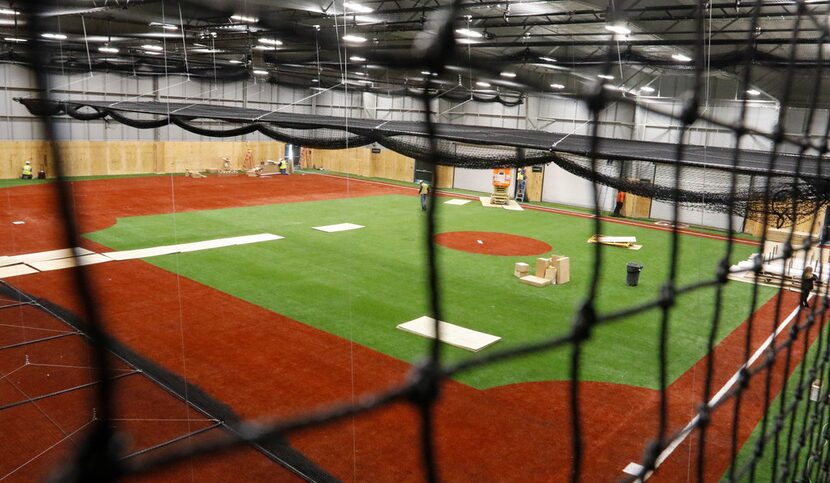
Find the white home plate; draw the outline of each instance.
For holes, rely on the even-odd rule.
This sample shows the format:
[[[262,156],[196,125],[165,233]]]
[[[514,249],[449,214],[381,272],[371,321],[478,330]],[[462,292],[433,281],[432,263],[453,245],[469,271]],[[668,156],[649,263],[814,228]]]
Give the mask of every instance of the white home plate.
[[[448,344],[470,351],[477,352],[501,340],[500,337],[469,329],[456,325],[441,321],[439,323],[440,340]],[[404,323],[398,325],[397,328],[404,331],[432,339],[435,339],[435,319],[427,316],[423,316],[417,319]]]
[[[445,201],[444,205],[445,204],[452,205],[465,205],[471,202],[469,201],[471,200],[461,199],[450,199],[452,200]]]
[[[357,229],[364,228],[364,226],[350,223],[340,223],[342,224],[329,225],[325,226],[313,227],[314,231],[315,230],[331,233],[332,232],[337,232],[353,230]]]

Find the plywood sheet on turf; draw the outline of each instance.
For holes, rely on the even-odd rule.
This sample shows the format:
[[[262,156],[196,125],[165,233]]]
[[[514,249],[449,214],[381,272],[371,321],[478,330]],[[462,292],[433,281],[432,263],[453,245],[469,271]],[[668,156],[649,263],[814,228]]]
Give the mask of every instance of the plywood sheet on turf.
[[[0,279],[2,279],[29,274],[38,273],[36,269],[23,264],[18,264],[4,267],[0,267]]]
[[[514,200],[508,200],[508,204],[504,206],[504,209],[514,211],[524,211],[524,209]]]
[[[452,200],[445,201],[444,205],[445,204],[452,205],[465,205],[471,202],[469,201],[471,200],[461,199],[450,199]]]
[[[268,233],[261,234],[224,238],[176,245],[182,253],[218,248],[271,241],[283,239],[284,237]]]
[[[350,223],[341,223],[341,224],[313,227],[314,230],[316,230],[330,233],[337,232],[353,230],[357,229],[364,228],[364,226]]]
[[[72,268],[78,266],[83,266],[109,262],[113,260],[100,254],[90,254],[77,257],[63,258],[62,259],[33,262],[27,264],[40,271],[51,271]]]
[[[24,263],[52,260],[77,256],[92,254],[92,251],[78,247],[73,248],[60,249],[48,251],[25,254],[15,255],[13,257]]]
[[[174,245],[163,246],[132,250],[102,253],[103,255],[111,259],[120,261],[152,257],[177,253],[179,252],[178,246]]]
[[[439,326],[440,340],[448,344],[470,351],[477,352],[501,340],[501,337],[496,336],[477,331],[439,320]],[[417,319],[397,325],[398,329],[411,333],[432,339],[435,339],[435,319],[427,316],[423,316]]]

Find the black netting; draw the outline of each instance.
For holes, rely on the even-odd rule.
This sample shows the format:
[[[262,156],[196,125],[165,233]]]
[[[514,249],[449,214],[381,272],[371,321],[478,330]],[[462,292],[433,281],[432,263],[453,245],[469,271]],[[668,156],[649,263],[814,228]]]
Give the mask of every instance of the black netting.
[[[423,162],[477,168],[553,163],[591,182],[595,216],[589,221],[595,234],[606,232],[600,193],[604,186],[669,203],[672,212],[668,267],[658,296],[648,301],[611,310],[599,304],[605,251],[595,243],[584,295],[566,332],[448,362],[437,339],[431,341],[423,361],[396,385],[360,394],[339,404],[316,408],[272,421],[239,423],[219,405],[212,408],[233,420],[233,431],[135,461],[120,459],[112,426],[114,398],[110,354],[118,354],[183,390],[185,383],[128,353],[107,334],[88,270],[72,271],[81,318],[65,317],[91,340],[99,381],[96,402],[98,420],[63,473],[73,481],[105,481],[128,475],[146,474],[194,456],[211,454],[248,444],[271,448],[288,434],[338,422],[397,403],[410,405],[417,411],[423,478],[438,481],[444,464],[436,441],[445,422],[434,413],[446,379],[464,372],[547,351],[564,352],[568,377],[568,410],[571,459],[570,480],[583,481],[585,471],[605,456],[586,453],[585,400],[580,384],[585,376],[586,349],[602,328],[652,310],[661,314],[658,326],[644,337],[655,337],[658,401],[639,460],[621,477],[633,481],[651,477],[706,481],[708,456],[729,452],[731,465],[724,477],[731,481],[758,480],[758,465],[767,464],[773,481],[828,481],[830,477],[830,405],[826,388],[808,398],[814,379],[830,380],[830,337],[826,332],[828,282],[820,284],[813,305],[789,312],[782,301],[790,287],[768,271],[771,265],[809,264],[808,253],[820,243],[815,237],[796,238],[797,223],[816,220],[830,200],[826,170],[830,121],[818,143],[804,133],[785,133],[786,109],[796,90],[810,90],[809,127],[823,104],[824,46],[829,36],[826,4],[799,0],[786,3],[793,34],[776,54],[761,54],[754,43],[764,44],[758,19],[783,2],[719,5],[717,9],[736,9],[748,24],[740,34],[745,47],[729,54],[712,55],[704,20],[714,7],[701,1],[685,8],[695,30],[688,44],[690,84],[681,112],[661,113],[677,120],[676,143],[660,143],[600,137],[601,112],[614,103],[659,112],[659,108],[630,95],[595,84],[576,95],[590,113],[587,135],[564,135],[538,131],[434,123],[431,103],[437,91],[428,76],[423,87],[405,92],[420,96],[426,116],[419,122],[329,117],[197,104],[50,100],[46,66],[35,63],[40,99],[21,100],[33,114],[41,116],[49,139],[57,139],[52,117],[64,113],[82,121],[107,117],[133,127],[152,128],[172,123],[199,135],[223,137],[260,132],[280,140],[333,149],[377,143]],[[731,265],[738,229],[729,215],[723,251],[717,259],[698,261],[707,268],[705,279],[689,282],[682,278],[680,211],[686,205],[748,218],[789,230],[779,252]],[[680,296],[693,293],[713,298],[714,312],[697,320],[706,328],[706,354],[695,376],[697,409],[684,427],[669,421],[669,341]],[[720,120],[705,108],[705,73],[713,64],[735,64],[743,87],[752,86],[755,62],[781,66],[781,107],[769,131],[749,127],[744,99],[738,119]],[[365,53],[371,61],[392,68],[421,68],[440,74],[450,65],[467,65],[497,78],[515,56],[473,58],[468,51],[462,56],[453,33],[463,22],[461,2],[425,15],[421,34],[406,56]],[[424,225],[428,315],[440,321],[445,301],[439,288],[444,279],[434,241],[438,204],[430,203]],[[750,134],[771,141],[768,151],[708,147],[689,143],[690,129],[701,120],[728,131],[736,147]],[[617,63],[661,63],[647,54],[619,51],[619,37],[597,34],[600,53],[585,56],[607,77]],[[60,150],[52,146],[58,177],[57,190],[66,246],[79,246],[74,194],[65,181]],[[748,319],[741,355],[716,353],[723,313],[728,310],[745,312]],[[742,413],[750,403],[758,405],[764,413],[748,455],[740,459]],[[777,288],[771,327],[754,327],[762,283]],[[724,287],[734,275],[751,277],[751,300],[738,302],[725,299]],[[682,455],[686,464],[683,474],[665,474],[660,468],[672,450],[689,437],[694,440]],[[27,2],[27,25],[34,39],[46,30],[41,2]],[[642,15],[645,7],[610,5],[607,20]],[[803,42],[818,45],[813,59],[797,55],[800,36],[805,29],[815,33]],[[714,382],[721,363],[736,371],[729,384],[720,388]],[[538,78],[520,75],[514,82],[526,90],[545,90]],[[795,86],[793,78],[806,65],[815,71],[812,84]],[[287,38],[317,42],[316,34],[286,29]],[[312,475],[280,460],[305,479],[328,478],[324,472]],[[752,388],[763,388],[763,401],[745,399]],[[729,441],[713,437],[716,425],[724,425]],[[819,282],[828,280],[825,263],[816,264]],[[286,20],[267,19],[262,21],[276,29]],[[774,389],[776,376],[784,380],[779,394]],[[768,346],[757,345],[760,334],[768,337]],[[785,321],[792,321],[783,333],[776,328]],[[797,154],[783,154],[784,147],[795,148]],[[161,119],[135,120],[134,114]],[[653,171],[647,183],[639,173]],[[757,245],[768,242],[765,229]]]

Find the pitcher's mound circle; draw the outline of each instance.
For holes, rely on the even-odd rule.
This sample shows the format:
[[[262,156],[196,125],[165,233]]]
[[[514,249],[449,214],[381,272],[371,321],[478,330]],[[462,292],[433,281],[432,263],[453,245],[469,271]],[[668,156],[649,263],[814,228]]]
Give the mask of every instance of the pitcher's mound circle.
[[[540,255],[553,250],[549,244],[532,238],[511,234],[492,232],[463,231],[459,232],[447,232],[436,235],[434,239],[437,244],[453,249],[472,253],[501,256],[523,256]]]

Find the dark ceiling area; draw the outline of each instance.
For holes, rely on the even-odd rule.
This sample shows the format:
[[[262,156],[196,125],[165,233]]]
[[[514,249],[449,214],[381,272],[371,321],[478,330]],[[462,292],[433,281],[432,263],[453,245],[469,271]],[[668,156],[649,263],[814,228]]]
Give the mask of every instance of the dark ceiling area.
[[[534,88],[568,95],[594,84],[604,65],[613,65],[615,87],[632,92],[659,76],[691,74],[696,64],[705,63],[707,74],[740,77],[747,58],[751,58],[752,74],[751,87],[779,99],[787,84],[782,73],[794,67],[796,76],[813,76],[826,60],[827,16],[830,1],[805,1],[782,0],[711,2],[698,11],[698,2],[686,0],[574,1],[461,1],[457,12],[453,61],[440,73],[405,64],[430,18],[449,3],[432,0],[284,0],[196,1],[176,0],[47,0],[40,16],[49,32],[37,39],[47,44],[50,68],[64,72],[119,71],[132,75],[161,75],[180,74],[219,79],[260,78],[304,88],[324,88],[339,85],[362,89],[403,93],[422,86],[427,78],[442,91],[493,92],[508,103],[519,100],[527,79],[533,79]],[[23,1],[0,2],[0,61],[29,63],[32,38]]]

